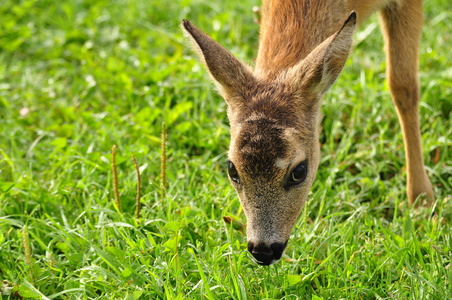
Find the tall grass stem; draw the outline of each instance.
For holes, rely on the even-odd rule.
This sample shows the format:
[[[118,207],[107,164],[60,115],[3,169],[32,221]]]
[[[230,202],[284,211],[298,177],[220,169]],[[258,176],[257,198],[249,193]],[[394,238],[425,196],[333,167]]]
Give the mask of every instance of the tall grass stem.
[[[121,201],[119,193],[119,187],[117,170],[116,161],[116,145],[113,145],[111,149],[111,164],[113,176],[113,187],[115,200],[117,208],[119,212],[122,212]]]

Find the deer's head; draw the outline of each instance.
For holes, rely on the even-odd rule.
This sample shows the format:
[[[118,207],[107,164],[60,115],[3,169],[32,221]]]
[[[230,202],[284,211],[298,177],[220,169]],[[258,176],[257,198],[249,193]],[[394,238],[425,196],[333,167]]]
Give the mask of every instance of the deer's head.
[[[356,22],[356,14],[352,13],[340,30],[317,46],[309,55],[291,67],[283,70],[266,70],[254,69],[242,63],[220,45],[185,19],[182,24],[183,29],[192,40],[194,47],[208,70],[221,94],[227,102],[231,131],[231,141],[227,164],[229,177],[238,194],[247,219],[247,227],[248,249],[260,264],[268,265],[279,260],[285,248],[293,227],[306,201],[318,168],[320,157],[319,137],[321,117],[320,109],[322,96],[334,82],[344,66],[351,47],[352,35]]]

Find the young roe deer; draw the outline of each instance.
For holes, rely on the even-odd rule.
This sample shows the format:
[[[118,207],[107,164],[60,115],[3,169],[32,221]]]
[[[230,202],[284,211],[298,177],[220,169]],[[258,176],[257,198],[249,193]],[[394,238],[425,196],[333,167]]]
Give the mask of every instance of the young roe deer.
[[[231,130],[231,143],[228,155],[228,171],[230,180],[238,194],[247,219],[248,249],[260,264],[268,265],[280,260],[293,227],[305,203],[318,168],[320,155],[319,139],[322,97],[339,75],[348,57],[352,43],[352,35],[355,27],[375,11],[379,11],[387,55],[387,74],[391,95],[397,111],[403,133],[406,153],[407,175],[407,191],[409,203],[413,204],[418,195],[424,193],[428,198],[433,199],[433,191],[424,167],[418,111],[419,93],[419,84],[417,79],[419,42],[423,20],[422,0],[263,0],[259,50],[254,69],[245,65],[211,38],[185,19],[182,23],[183,30],[193,40],[193,45],[227,103]]]

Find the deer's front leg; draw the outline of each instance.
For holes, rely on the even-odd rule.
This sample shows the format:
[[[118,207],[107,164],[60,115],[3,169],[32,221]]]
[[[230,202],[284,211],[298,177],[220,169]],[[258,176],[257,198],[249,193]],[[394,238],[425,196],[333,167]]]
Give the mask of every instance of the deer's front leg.
[[[422,13],[422,0],[409,1],[405,0],[398,2],[394,2],[381,11],[380,15],[386,44],[387,62],[387,75],[392,98],[396,108],[403,133],[407,170],[407,196],[411,205],[420,194],[426,194],[427,198],[433,199],[433,190],[425,170],[422,149],[418,107],[420,90],[418,79],[418,52],[423,20]]]

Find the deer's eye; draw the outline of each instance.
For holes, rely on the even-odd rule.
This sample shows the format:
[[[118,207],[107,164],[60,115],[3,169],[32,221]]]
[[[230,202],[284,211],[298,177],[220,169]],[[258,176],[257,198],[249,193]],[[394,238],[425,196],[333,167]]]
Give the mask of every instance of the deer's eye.
[[[228,173],[232,181],[234,181],[236,183],[240,183],[240,178],[238,174],[238,172],[234,164],[230,161],[227,162],[228,166]]]
[[[301,183],[306,179],[307,175],[308,168],[307,163],[307,159],[296,166],[291,173],[289,178],[288,181],[288,186],[296,185]]]

